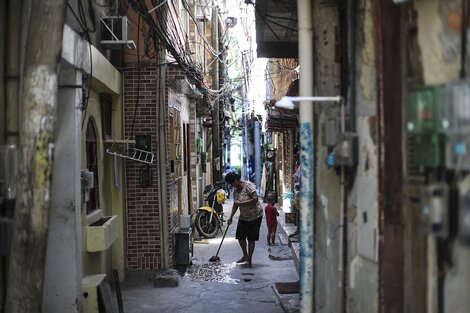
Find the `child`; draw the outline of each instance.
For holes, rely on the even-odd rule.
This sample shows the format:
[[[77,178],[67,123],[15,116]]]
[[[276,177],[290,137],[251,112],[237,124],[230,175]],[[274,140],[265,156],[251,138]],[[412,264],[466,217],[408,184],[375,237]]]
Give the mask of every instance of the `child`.
[[[267,242],[269,246],[271,245],[275,245],[275,240],[277,224],[277,216],[279,216],[279,214],[275,206],[274,205],[274,200],[272,196],[268,198],[268,204],[265,208],[265,212],[267,227],[268,227]]]

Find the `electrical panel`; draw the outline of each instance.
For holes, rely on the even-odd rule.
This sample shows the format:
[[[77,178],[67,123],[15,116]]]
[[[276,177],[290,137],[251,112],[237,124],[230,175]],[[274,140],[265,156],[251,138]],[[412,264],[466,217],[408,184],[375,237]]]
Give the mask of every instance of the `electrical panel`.
[[[12,220],[4,217],[0,217],[0,257],[8,255],[10,250],[12,236],[12,232],[13,224]]]
[[[406,127],[411,142],[412,148],[411,162],[413,166],[431,167],[432,168],[441,166],[443,164],[442,141],[443,141],[442,130],[439,108],[440,98],[440,90],[436,87],[410,92],[407,96],[406,103]]]
[[[446,238],[448,235],[448,211],[449,195],[448,186],[444,183],[437,183],[427,186],[426,193],[425,205],[423,209],[423,219],[427,232],[439,238]]]
[[[331,107],[326,110],[326,119],[322,125],[322,142],[323,146],[330,147],[334,147],[338,142],[340,138],[340,118],[339,120],[340,113],[338,107]]]
[[[152,151],[151,142],[151,135],[135,135],[135,143],[136,141],[135,148],[137,149],[150,152]]]
[[[458,231],[459,235],[459,239],[463,244],[470,245],[470,191],[459,194],[459,229]]]
[[[449,84],[443,88],[440,99],[441,101],[440,105],[441,125],[446,138],[445,149],[445,164],[447,168],[457,170],[470,170],[470,85],[468,81],[460,81],[460,82]]]
[[[191,255],[193,250],[191,238],[191,228],[186,229],[181,229],[174,233],[175,247],[175,264],[181,266],[187,266],[191,264]]]
[[[336,146],[334,150],[334,162],[335,166],[346,166],[350,167],[354,166],[357,162],[357,148],[356,150],[357,145],[358,137],[356,133],[345,132],[341,135],[339,141]]]

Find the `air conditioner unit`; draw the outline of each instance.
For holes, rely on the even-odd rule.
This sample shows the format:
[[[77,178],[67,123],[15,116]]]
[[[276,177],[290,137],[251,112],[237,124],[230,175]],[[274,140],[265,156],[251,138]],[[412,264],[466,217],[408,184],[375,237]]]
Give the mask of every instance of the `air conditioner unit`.
[[[126,46],[130,49],[136,49],[135,41],[128,39],[128,31],[130,23],[127,17],[123,16],[105,16],[100,18],[101,26],[101,44],[106,47],[110,49],[121,49],[122,45]]]
[[[205,20],[204,8],[200,5],[196,5],[195,14],[196,21],[197,21],[201,22]]]

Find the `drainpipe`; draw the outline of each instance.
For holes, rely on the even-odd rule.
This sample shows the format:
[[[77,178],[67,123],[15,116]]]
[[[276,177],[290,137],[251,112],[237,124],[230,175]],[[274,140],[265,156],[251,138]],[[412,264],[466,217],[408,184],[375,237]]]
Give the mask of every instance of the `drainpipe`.
[[[346,271],[345,267],[347,260],[347,206],[345,194],[345,167],[341,165],[340,172],[340,201],[341,205],[340,212],[340,217],[339,221],[340,225],[339,252],[338,273],[338,287],[341,295],[340,302],[340,312],[346,313]],[[344,134],[345,132],[345,108],[344,103],[341,103],[341,133]]]
[[[314,187],[314,148],[313,144],[314,108],[308,101],[301,101],[299,107],[300,146],[301,190],[300,194],[301,232],[300,237],[301,241],[300,250],[300,312],[313,312],[313,295],[314,283],[313,276],[314,264],[313,253],[314,243],[313,239],[314,227]],[[298,23],[299,61],[300,69],[299,92],[299,96],[313,96],[313,38],[312,15],[312,6],[310,0],[297,0]]]
[[[6,5],[6,1],[0,1],[0,123],[2,124],[0,127],[0,145],[4,144],[5,136],[5,83],[4,79],[5,67],[5,63],[6,31],[6,11],[7,7]]]
[[[6,35],[6,1],[0,1],[0,125],[0,145],[3,145],[5,141],[5,85],[4,79],[5,67],[5,57]],[[6,290],[6,277],[7,273],[6,264],[6,259],[4,256],[0,256],[0,312],[3,312]],[[0,200],[0,217],[4,217],[4,212],[3,205]]]
[[[260,123],[259,121],[255,121],[254,131],[255,159],[255,178],[256,188],[259,189],[261,184],[261,152],[260,131]]]
[[[166,269],[169,267],[168,252],[169,247],[168,242],[169,227],[168,226],[168,219],[167,184],[167,146],[166,127],[167,123],[166,118],[166,101],[165,97],[166,89],[166,65],[158,65],[158,87],[159,91],[157,95],[158,129],[158,140],[156,160],[158,167],[157,179],[158,181],[158,194],[160,233],[160,256],[162,269]],[[165,63],[166,51],[162,48],[159,52],[159,64]]]
[[[21,43],[22,1],[9,0],[8,3],[8,26],[9,30],[7,34],[6,51],[7,55],[6,58],[5,81],[6,88],[5,93],[6,107],[5,128],[6,143],[18,145],[19,105],[19,94],[20,90],[19,86],[20,78],[20,59]]]
[[[220,147],[220,134],[219,127],[220,122],[219,118],[220,102],[218,98],[213,101],[212,120],[212,183],[214,184],[219,181],[221,181],[221,168]],[[218,20],[218,15],[217,13],[218,9],[215,5],[212,9],[212,44],[215,50],[219,52],[219,43]],[[212,63],[212,85],[214,89],[219,89],[219,56],[214,56]]]

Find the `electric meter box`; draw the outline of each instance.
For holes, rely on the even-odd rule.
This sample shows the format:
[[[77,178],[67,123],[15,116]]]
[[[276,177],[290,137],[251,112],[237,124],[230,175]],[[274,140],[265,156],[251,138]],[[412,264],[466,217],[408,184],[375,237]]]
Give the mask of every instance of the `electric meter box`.
[[[446,138],[445,149],[445,164],[447,168],[457,170],[470,170],[470,81],[460,81],[449,84],[444,87],[441,93],[441,103],[440,107],[441,127]]]
[[[470,191],[466,191],[468,192],[460,193],[459,198],[459,228],[458,230],[460,242],[470,247]]]
[[[322,125],[322,145],[328,147],[333,148],[337,144],[340,139],[340,112],[339,107],[329,107],[326,111],[326,115],[325,120]]]
[[[1,145],[0,148],[0,204],[5,200],[12,200],[16,198],[17,185],[18,177],[18,166],[17,162],[18,156],[18,148],[14,145]]]
[[[425,228],[428,233],[440,238],[446,238],[448,235],[448,225],[449,221],[448,214],[449,189],[445,183],[435,183],[428,186],[426,190],[425,206],[423,209],[423,219]]]
[[[358,137],[356,133],[346,132],[341,135],[339,140],[337,144],[334,149],[334,166],[344,166],[351,167],[357,164],[358,155],[357,155]]]
[[[442,127],[439,108],[441,94],[439,87],[430,87],[424,89],[411,92],[407,95],[406,104],[406,126],[407,132],[411,135],[410,138],[412,146],[412,164],[415,166],[421,166],[434,168],[442,165],[443,161],[442,142],[443,144]]]

